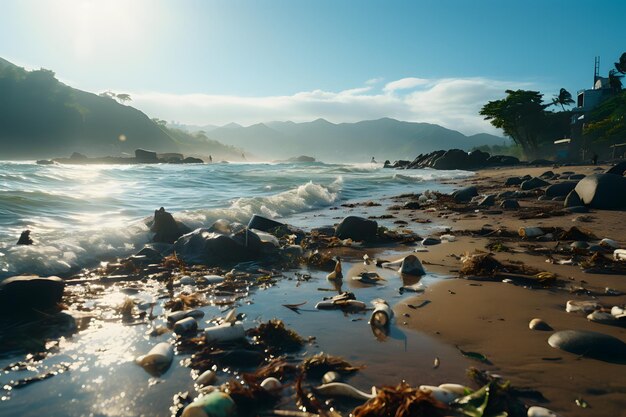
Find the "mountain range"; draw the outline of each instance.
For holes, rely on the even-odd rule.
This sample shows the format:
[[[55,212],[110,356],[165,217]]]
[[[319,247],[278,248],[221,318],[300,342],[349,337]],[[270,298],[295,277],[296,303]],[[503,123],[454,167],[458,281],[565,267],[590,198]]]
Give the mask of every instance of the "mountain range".
[[[388,118],[350,123],[335,124],[323,119],[318,119],[311,122],[297,123],[291,121],[260,123],[245,127],[234,123],[219,127],[214,125],[194,126],[175,124],[177,128],[192,131],[202,131],[208,136],[223,143],[242,148],[259,158],[269,160],[282,159],[301,154],[311,156],[324,161],[369,161],[373,155],[377,159],[413,159],[417,154],[445,148],[457,148],[468,150],[481,145],[501,145],[510,143],[508,139],[484,133],[467,136],[458,131],[445,128],[435,124],[400,121]]]

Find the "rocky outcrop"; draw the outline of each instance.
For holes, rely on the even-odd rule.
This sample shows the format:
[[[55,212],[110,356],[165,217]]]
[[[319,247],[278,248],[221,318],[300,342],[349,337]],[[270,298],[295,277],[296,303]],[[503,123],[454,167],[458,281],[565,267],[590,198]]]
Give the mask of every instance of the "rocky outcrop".
[[[19,245],[32,245],[33,241],[30,236],[31,231],[29,230],[24,230],[21,234],[16,244]]]
[[[21,276],[15,276],[0,282],[0,313],[5,314],[10,314],[19,312],[36,311],[45,311],[55,307],[61,300],[64,290],[64,281],[57,277]]]
[[[181,222],[175,220],[171,214],[162,207],[155,211],[153,220],[150,229],[155,234],[152,240],[154,242],[173,244],[178,238],[184,234],[189,233],[191,229]]]
[[[211,231],[210,229],[198,229],[182,236],[174,243],[174,250],[179,258],[185,262],[191,264],[204,264],[208,266],[215,266],[257,259],[262,252],[263,244],[258,235],[244,227],[238,229],[230,234],[220,226],[224,233]]]
[[[457,169],[470,170],[479,169],[492,166],[506,166],[519,164],[520,162],[516,157],[498,155],[494,156],[480,150],[476,150],[469,153],[459,149],[452,149],[448,150],[440,150],[425,154],[421,154],[408,164],[406,161],[397,161],[392,164],[384,164],[388,168],[402,168],[407,169],[430,168],[445,170]]]
[[[477,196],[478,194],[477,188],[475,186],[471,186],[456,191],[452,193],[454,200],[458,203],[467,202],[471,201],[473,197]]]
[[[142,149],[136,149],[135,152],[135,158],[138,162],[143,163],[155,163],[159,162],[159,160],[156,152]]]
[[[371,241],[375,240],[377,236],[378,226],[377,222],[375,221],[355,216],[348,216],[341,221],[336,228],[335,232],[335,236],[340,239],[351,239],[355,241]]]

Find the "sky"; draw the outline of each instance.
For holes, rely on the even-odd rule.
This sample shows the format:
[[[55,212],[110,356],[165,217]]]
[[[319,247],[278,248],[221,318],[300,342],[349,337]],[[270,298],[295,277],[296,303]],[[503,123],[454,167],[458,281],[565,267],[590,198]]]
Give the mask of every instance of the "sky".
[[[572,93],[592,86],[594,57],[601,56],[601,74],[606,74],[626,48],[624,32],[626,1],[536,0],[405,0],[314,0],[221,0],[0,0],[0,56],[27,69],[46,68],[55,71],[60,80],[76,88],[98,93],[107,90],[131,94],[132,104],[152,117],[194,125],[237,123],[245,125],[276,120],[310,121],[321,117],[335,123],[390,117],[402,120],[436,123],[469,134],[481,132],[499,133],[477,114],[483,103],[504,97],[504,90],[521,88],[539,90],[549,99],[563,86]]]

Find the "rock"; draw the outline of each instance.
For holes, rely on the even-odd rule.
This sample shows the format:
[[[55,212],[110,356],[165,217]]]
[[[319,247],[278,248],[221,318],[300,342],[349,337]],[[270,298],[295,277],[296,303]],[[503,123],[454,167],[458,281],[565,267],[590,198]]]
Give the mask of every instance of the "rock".
[[[595,311],[586,316],[589,321],[605,324],[617,325],[622,324],[626,325],[626,320],[621,320],[616,317],[610,313],[601,311]]]
[[[73,152],[70,157],[69,159],[74,160],[84,160],[88,159],[87,156],[86,156],[82,154],[77,152]]]
[[[525,181],[520,185],[520,189],[523,190],[531,190],[543,187],[549,185],[550,185],[550,183],[540,178],[536,177],[533,178]]]
[[[421,243],[423,244],[421,245],[427,246],[436,245],[441,243],[441,240],[436,238],[430,237],[423,239]]]
[[[445,152],[441,157],[436,160],[432,166],[432,168],[440,170],[467,169],[472,169],[471,163],[469,159],[468,153],[462,150],[458,149],[450,149]]]
[[[564,208],[583,206],[583,203],[578,194],[575,190],[573,190],[568,193],[564,202]]]
[[[577,184],[575,190],[584,204],[596,209],[621,210],[626,209],[626,177],[610,174],[594,174],[586,177]]]
[[[600,309],[602,306],[598,303],[594,301],[584,301],[568,300],[566,304],[566,312],[570,313],[573,312],[579,312],[588,313]]]
[[[523,181],[524,180],[520,177],[509,177],[505,182],[505,186],[511,186],[520,185]]]
[[[513,191],[505,191],[503,192],[502,192],[497,195],[497,199],[502,199],[500,200],[512,198],[515,196],[515,192]]]
[[[248,224],[248,228],[255,229],[270,233],[274,230],[286,226],[282,223],[256,214],[253,215]]]
[[[505,166],[518,165],[520,162],[518,158],[512,156],[504,155],[495,155],[489,157],[486,164],[488,166]]]
[[[407,255],[402,261],[400,265],[399,272],[400,274],[404,274],[417,276],[421,276],[426,274],[426,273],[419,259],[414,255]]]
[[[452,195],[456,203],[466,202],[470,201],[473,197],[477,196],[478,194],[477,188],[475,186],[471,186],[469,187],[463,188],[452,193]]]
[[[216,373],[212,370],[208,370],[198,376],[198,378],[194,381],[196,385],[205,386],[210,385],[214,383],[217,379],[217,377]]]
[[[573,207],[567,207],[566,210],[572,213],[588,213],[589,211],[589,209],[587,207],[583,206],[575,206]]]
[[[569,178],[571,180],[580,180],[586,177],[586,175],[582,174],[573,174],[575,175],[570,175]]]
[[[569,181],[565,181],[567,182],[562,182],[550,185],[545,191],[545,195],[549,197],[553,197],[568,196],[575,188],[578,182]]]
[[[159,210],[155,210],[152,224],[150,230],[155,233],[153,238],[153,242],[168,243],[173,243],[181,236],[191,231],[188,227],[181,222],[177,222],[170,213],[165,211],[165,210],[162,206]]]
[[[137,149],[136,151],[135,149],[135,158],[138,162],[145,163],[155,163],[159,162],[156,152],[141,149]]]
[[[184,261],[191,264],[205,264],[209,266],[213,266],[222,265],[226,263],[246,261],[258,258],[261,252],[262,247],[262,243],[259,237],[254,233],[246,229],[240,230],[236,233],[224,234],[212,232],[207,229],[198,229],[180,237],[174,244],[174,250],[179,257]]]
[[[626,161],[622,161],[617,164],[605,172],[608,174],[611,174],[620,176],[624,176],[624,174],[626,171]]]
[[[543,159],[536,159],[529,162],[529,165],[540,166],[548,166],[553,164],[554,162],[549,160]]]
[[[550,326],[543,320],[539,318],[535,318],[530,321],[529,325],[529,329],[534,330],[544,331],[548,331],[553,330],[551,326]]]
[[[322,378],[322,383],[326,384],[334,382],[340,382],[342,379],[341,375],[337,372],[333,371],[329,371],[324,374]]]
[[[378,225],[376,221],[370,220],[355,216],[348,216],[340,222],[335,231],[335,236],[340,239],[351,239],[357,241],[371,241],[376,239],[377,235]]]
[[[500,204],[500,207],[504,209],[518,209],[521,207],[520,206],[517,200],[509,199],[505,199],[507,200],[503,200]]]
[[[204,162],[202,159],[193,157],[187,157],[182,160],[182,163],[186,164],[190,164],[194,163],[199,164],[204,164]]]
[[[163,255],[157,250],[147,245],[134,255],[136,257],[143,257],[148,264],[155,263],[159,263],[163,260]]]
[[[559,415],[548,409],[543,407],[536,406],[532,406],[528,409],[527,413],[527,417],[560,417]]]
[[[47,160],[43,159],[45,160],[38,160],[35,162],[39,165],[53,165],[55,162],[51,160]]]
[[[332,226],[321,226],[323,227],[319,227],[311,229],[311,233],[315,233],[320,235],[329,236],[334,236],[335,232],[335,228]]]
[[[626,344],[619,339],[612,336],[596,332],[577,330],[565,330],[554,333],[548,340],[550,346],[575,354],[606,361],[616,361],[622,363],[626,361]]]
[[[409,201],[404,204],[403,207],[405,209],[415,210],[420,209],[421,205],[420,204],[418,201]]]
[[[7,314],[32,310],[47,310],[54,307],[60,302],[63,295],[65,284],[63,280],[57,277],[21,276],[15,276],[0,282],[0,312]]]
[[[548,180],[548,179],[552,179],[556,176],[554,172],[549,170],[541,174],[539,177],[540,178]]]
[[[31,230],[24,230],[21,234],[16,244],[19,245],[32,245],[33,241],[30,237]]]
[[[478,204],[478,206],[483,207],[489,207],[495,205],[495,201],[496,199],[495,195],[491,194],[484,197]]]

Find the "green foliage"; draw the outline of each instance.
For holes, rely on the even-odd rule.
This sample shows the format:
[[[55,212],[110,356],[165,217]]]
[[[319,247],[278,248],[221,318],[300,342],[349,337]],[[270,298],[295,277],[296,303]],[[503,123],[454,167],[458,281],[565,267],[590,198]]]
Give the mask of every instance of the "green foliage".
[[[475,147],[471,150],[480,150],[488,153],[492,155],[504,155],[513,156],[519,158],[523,157],[523,151],[520,145],[514,143],[510,145],[483,145]]]
[[[556,105],[561,105],[563,111],[565,110],[564,106],[569,105],[574,103],[576,102],[572,99],[572,95],[566,89],[562,88],[561,88],[558,95],[556,95],[553,99],[553,104]]]
[[[596,142],[602,144],[608,144],[626,141],[626,91],[623,91],[608,99],[590,113],[587,117],[587,123],[583,131],[584,135],[592,142]]]

